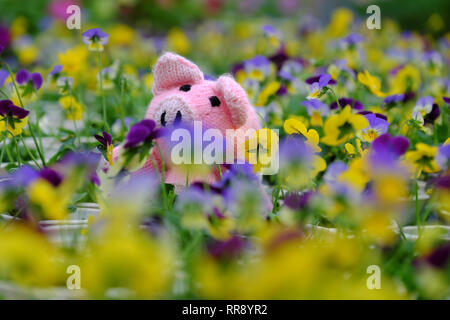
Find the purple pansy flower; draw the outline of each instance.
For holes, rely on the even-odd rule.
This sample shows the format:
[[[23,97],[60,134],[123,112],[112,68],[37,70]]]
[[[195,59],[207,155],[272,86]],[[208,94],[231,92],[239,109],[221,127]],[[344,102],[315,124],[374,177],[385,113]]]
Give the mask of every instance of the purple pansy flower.
[[[268,76],[270,73],[270,60],[264,56],[262,55],[256,55],[256,56],[248,60],[244,61],[243,67],[244,69],[247,73],[251,73],[253,71],[257,71],[261,72],[264,76]]]
[[[310,198],[316,193],[312,191],[307,191],[301,194],[295,193],[290,194],[285,197],[283,201],[283,205],[293,210],[297,210],[302,209],[306,207]]]
[[[108,133],[105,131],[103,131],[102,136],[96,134],[94,136],[97,140],[98,141],[106,148],[110,145],[112,145],[112,136]]]
[[[353,109],[358,110],[362,110],[364,107],[362,103],[360,101],[350,98],[343,97],[343,98],[338,99],[340,107],[343,108],[348,105],[350,105]],[[338,108],[338,105],[336,101],[333,101],[330,105],[330,109],[333,110]]]
[[[328,105],[322,102],[318,99],[310,99],[312,100],[307,100],[302,102],[302,104],[306,107],[308,114],[311,118],[311,125],[316,126],[322,125],[322,116],[326,116],[329,112],[329,108]]]
[[[61,72],[63,68],[63,66],[61,65],[55,65],[52,69],[48,75],[51,77],[57,77]]]
[[[434,100],[434,98],[430,96],[427,96],[419,98],[414,108],[412,114],[412,118],[416,120],[417,120],[423,124],[424,122],[424,116],[431,112],[433,108]]]
[[[398,159],[402,155],[408,150],[410,144],[408,139],[402,136],[398,136],[394,137],[387,133],[382,135],[375,139],[372,143],[372,153],[377,153],[390,154],[393,158]]]
[[[43,78],[41,74],[39,73],[32,73],[31,76],[32,83],[35,89],[38,90],[39,90],[42,85],[43,81]]]
[[[31,79],[32,86],[37,90],[39,90],[42,84],[43,80],[42,75],[39,73],[34,73],[30,74],[27,70],[23,69],[16,74],[16,80],[18,84],[23,86],[27,85],[30,81]]]
[[[322,75],[324,74],[320,74],[320,75],[313,76],[309,78],[306,79],[305,82],[306,83],[310,85],[314,84],[312,83],[318,82]],[[328,84],[331,85],[333,85],[337,83],[334,79],[333,79],[330,79]],[[329,77],[331,78],[331,76]]]
[[[384,104],[388,106],[392,106],[395,105],[395,104],[403,101],[405,97],[405,94],[395,94],[387,96],[384,100]]]
[[[50,168],[44,168],[40,171],[39,172],[39,176],[44,179],[48,181],[50,183],[55,187],[59,186],[61,183],[63,179],[62,175],[56,171]]]
[[[132,126],[126,138],[126,141],[124,147],[126,149],[135,147],[145,142],[150,142],[154,139],[160,137],[163,133],[162,129],[156,129],[156,122],[150,119],[145,119]]]
[[[437,156],[436,154],[435,160],[438,165],[442,170],[446,170],[449,166],[450,162],[450,144],[449,144],[439,147],[438,149]]]
[[[353,33],[347,36],[342,39],[341,43],[348,46],[353,46],[363,41],[363,37],[360,35],[356,33]]]
[[[432,124],[438,118],[440,114],[440,109],[439,107],[435,102],[432,107],[432,111],[425,115],[424,120],[424,125],[428,124]]]
[[[364,115],[364,117],[368,120],[369,124],[369,126],[363,129],[362,130],[364,134],[363,136],[365,140],[370,142],[377,138],[379,136],[387,132],[389,124],[389,122],[373,113],[369,113]]]
[[[325,182],[329,185],[332,185],[337,182],[337,179],[339,175],[343,172],[347,170],[348,166],[344,162],[340,161],[335,161],[328,165],[328,166],[323,178]]]
[[[247,244],[245,240],[241,236],[233,235],[230,239],[223,241],[216,241],[208,247],[208,252],[213,258],[218,259],[233,259],[237,258]]]
[[[450,97],[443,97],[443,101],[448,104],[450,105]]]
[[[10,100],[1,100],[0,103],[0,114],[3,118],[4,117],[10,116],[18,119],[22,119],[28,116],[29,112],[29,111],[14,105],[12,101]]]
[[[108,34],[103,31],[99,28],[94,28],[86,31],[82,34],[83,42],[87,44],[90,51],[103,51],[103,45],[107,44],[109,36]]]
[[[16,75],[16,80],[18,84],[22,85],[26,85],[30,79],[31,77],[30,73],[27,70],[23,69],[19,71],[18,71]]]
[[[0,70],[0,86],[1,88],[4,84],[6,80],[9,76],[9,75],[8,71],[1,69]]]
[[[326,73],[326,74],[321,75],[318,81],[313,83],[310,87],[310,93],[307,97],[307,99],[312,99],[317,98],[320,96],[322,89],[326,87],[329,83],[331,79],[331,75]]]

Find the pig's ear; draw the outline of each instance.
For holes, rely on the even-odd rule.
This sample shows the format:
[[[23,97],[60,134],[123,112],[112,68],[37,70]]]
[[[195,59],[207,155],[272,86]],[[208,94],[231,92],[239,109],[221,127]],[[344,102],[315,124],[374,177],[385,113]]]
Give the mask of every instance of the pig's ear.
[[[195,64],[180,56],[169,52],[161,56],[158,60],[154,68],[154,79],[152,91],[155,96],[163,90],[169,89],[175,86],[187,84],[194,84],[203,81],[203,74]]]
[[[244,89],[229,75],[224,75],[219,77],[216,84],[216,90],[222,97],[229,110],[232,122],[236,129],[242,126],[246,123],[248,116],[248,110],[251,106],[246,93]]]

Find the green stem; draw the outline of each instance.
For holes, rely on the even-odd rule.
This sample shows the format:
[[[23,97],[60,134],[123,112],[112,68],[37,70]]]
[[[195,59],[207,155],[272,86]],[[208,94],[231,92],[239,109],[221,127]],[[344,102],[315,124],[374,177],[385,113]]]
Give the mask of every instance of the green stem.
[[[3,147],[0,156],[0,164],[4,163],[3,162],[3,158],[5,150],[8,147],[6,142],[8,137],[8,119],[6,116],[5,121],[5,136],[3,142]]]
[[[46,166],[45,159],[36,139],[32,126],[31,121],[29,121],[28,124],[30,133],[32,137],[39,155],[44,166]],[[11,78],[12,83],[17,95],[22,108],[24,108],[24,105],[16,83],[14,77],[14,75],[11,70],[8,64],[4,63],[6,67]]]
[[[14,141],[17,157],[18,165],[21,166],[22,166],[22,162],[19,148],[18,143],[16,137],[17,136],[14,136],[13,141]]]
[[[161,183],[162,187],[163,197],[165,204],[166,208],[168,208],[167,197],[167,195],[165,183],[165,164],[164,157],[162,153],[161,149],[158,143],[155,142],[155,144],[158,150],[161,161]]]
[[[103,118],[106,130],[107,131],[109,132],[109,126],[107,120],[106,104],[105,97],[103,89],[103,78],[102,71],[101,56],[100,51],[97,51],[98,60],[99,76],[99,81],[101,94],[102,98]]]
[[[36,122],[38,137],[39,144],[42,151],[44,154],[44,150],[42,140],[42,136],[39,124],[40,120],[40,114],[41,116],[39,102],[37,99],[35,107],[36,111]],[[38,91],[35,89],[36,96],[38,97]]]
[[[19,136],[24,147],[30,157],[38,168],[41,169],[41,167],[38,163],[36,159],[32,153],[27,146],[24,140],[22,135]]]
[[[342,111],[342,108],[335,93],[334,92],[331,88],[328,88],[328,92],[329,90],[333,95],[337,104],[340,110],[341,109]]]
[[[125,102],[124,96],[124,92],[125,78],[124,80],[122,76],[121,79],[121,99],[120,109],[121,123],[121,135],[120,133],[121,137],[125,132],[126,131],[124,117],[124,100]]]

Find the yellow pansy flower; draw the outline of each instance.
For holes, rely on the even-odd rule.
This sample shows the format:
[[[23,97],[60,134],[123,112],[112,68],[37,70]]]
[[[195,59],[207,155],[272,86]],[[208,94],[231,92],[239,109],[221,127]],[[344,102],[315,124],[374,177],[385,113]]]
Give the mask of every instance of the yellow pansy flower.
[[[276,132],[270,129],[266,128],[258,129],[251,138],[242,143],[241,148],[247,162],[253,165],[254,172],[258,172],[270,167],[274,159],[272,158],[278,153],[278,146],[279,138]]]
[[[324,125],[324,130],[325,136],[321,140],[321,142],[331,146],[336,146],[341,144],[345,142],[354,136],[357,131],[367,127],[369,124],[367,120],[363,115],[357,114],[353,114],[351,107],[347,105],[339,114],[333,115],[329,117],[326,121]]]
[[[416,150],[408,151],[405,155],[405,159],[406,163],[412,166],[417,175],[415,176],[419,177],[422,172],[423,171],[427,173],[431,173],[438,172],[440,169],[438,165],[435,160],[436,155],[439,147],[434,146],[430,146],[423,143],[416,143]]]
[[[266,86],[260,93],[257,100],[256,106],[264,106],[267,102],[269,98],[277,92],[280,87],[280,83],[278,81],[275,81],[268,83]]]
[[[299,134],[303,135],[306,139],[306,143],[312,148],[314,152],[320,152],[321,148],[318,146],[319,140],[319,135],[315,129],[311,129],[307,130],[306,126],[298,119],[290,118],[285,121],[283,126],[286,133],[289,134]]]
[[[83,117],[84,110],[82,106],[75,98],[75,97],[68,95],[70,96],[65,96],[60,98],[59,101],[60,104],[66,112],[67,114],[67,118],[70,120],[81,120]]]
[[[357,78],[359,82],[363,84],[374,94],[379,97],[383,97],[387,94],[381,92],[381,84],[380,80],[376,77],[371,75],[370,74],[366,69],[363,74],[362,72],[358,73]]]

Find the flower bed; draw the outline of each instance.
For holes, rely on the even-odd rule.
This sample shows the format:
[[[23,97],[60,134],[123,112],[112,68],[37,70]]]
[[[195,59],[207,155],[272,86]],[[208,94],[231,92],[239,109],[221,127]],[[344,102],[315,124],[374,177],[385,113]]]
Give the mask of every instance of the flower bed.
[[[305,15],[280,20],[251,17],[204,19],[196,27],[168,28],[162,36],[144,24],[86,23],[80,32],[66,29],[66,24],[56,18],[38,33],[19,16],[3,29],[0,77],[0,228],[0,298],[77,299],[81,298],[208,299],[446,299],[450,298],[450,210],[449,41],[449,37],[401,31],[394,21],[386,21],[381,30],[369,30],[350,9],[339,8],[323,23]],[[230,73],[248,96],[262,126],[239,147],[247,164],[181,165],[182,184],[171,183],[173,167],[163,149],[169,115],[160,113],[161,119],[145,119],[148,105],[159,88],[153,67],[166,50],[183,55],[200,67],[206,80],[217,80],[224,73]],[[207,101],[214,110],[226,106],[225,87],[217,87]],[[368,280],[375,265],[381,271],[381,288],[374,288]],[[180,83],[177,91],[186,94],[197,84]],[[279,160],[276,172],[267,172],[276,154]],[[261,150],[270,150],[250,164],[252,155]],[[173,116],[173,122],[181,121],[181,113]]]

